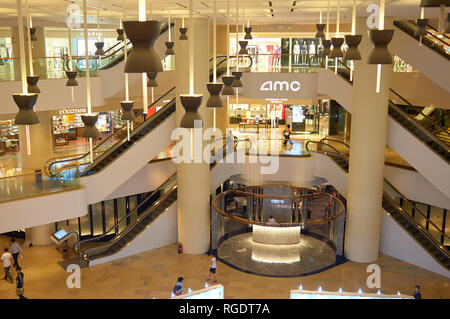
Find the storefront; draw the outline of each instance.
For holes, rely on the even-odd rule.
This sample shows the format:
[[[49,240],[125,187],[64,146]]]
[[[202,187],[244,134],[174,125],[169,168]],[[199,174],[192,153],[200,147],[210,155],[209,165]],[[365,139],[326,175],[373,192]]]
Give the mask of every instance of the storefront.
[[[20,150],[19,141],[19,127],[16,125],[14,125],[14,119],[9,120],[0,120],[0,155],[5,155],[5,154],[18,152]]]
[[[76,108],[72,109],[67,109],[59,110],[59,115],[52,116],[53,137],[55,148],[62,146],[82,146],[87,145],[88,141],[82,137],[82,133],[84,125],[81,119],[81,114],[86,113],[86,108]],[[96,125],[96,127],[100,134],[99,140],[106,138],[127,123],[121,120],[121,111],[116,111],[100,112]]]

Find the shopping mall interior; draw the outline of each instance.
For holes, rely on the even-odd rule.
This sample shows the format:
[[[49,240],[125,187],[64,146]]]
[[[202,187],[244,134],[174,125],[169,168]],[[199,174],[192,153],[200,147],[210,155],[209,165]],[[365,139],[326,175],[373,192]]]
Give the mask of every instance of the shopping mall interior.
[[[418,299],[417,286],[423,299],[450,299],[450,3],[446,0],[274,0],[270,1],[248,0],[3,0],[0,9],[0,91],[4,99],[0,111],[0,239],[5,280],[0,282],[0,299],[189,299],[204,298],[227,299]],[[182,277],[183,291],[175,289],[178,277]]]

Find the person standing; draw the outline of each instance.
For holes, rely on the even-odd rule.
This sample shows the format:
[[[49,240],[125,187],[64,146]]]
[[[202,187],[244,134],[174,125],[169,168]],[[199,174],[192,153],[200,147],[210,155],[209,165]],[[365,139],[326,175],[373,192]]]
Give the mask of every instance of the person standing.
[[[20,254],[22,259],[23,259],[23,251],[20,245],[20,244],[17,243],[13,237],[11,240],[11,242],[10,251],[13,257],[14,261],[14,267],[17,268],[15,269],[20,268],[18,261],[18,257],[20,252]]]
[[[24,275],[20,267],[17,267],[16,270],[17,270],[16,285],[16,295],[21,299],[28,299],[23,295],[24,293]]]
[[[283,135],[285,139],[283,143],[283,146],[286,146],[287,144],[288,141],[292,147],[293,143],[290,139],[291,130],[290,128],[290,124],[287,124],[287,125],[283,132]]]
[[[422,299],[421,293],[420,290],[420,286],[418,285],[416,285],[414,289],[414,295],[413,295],[415,299]]]
[[[214,283],[217,282],[216,275],[216,266],[217,268],[216,261],[216,255],[213,253],[211,253],[210,266],[209,271],[209,275],[207,281],[211,280],[211,275],[213,275],[214,279],[212,282]]]
[[[3,260],[3,264],[5,275],[4,280],[10,281],[10,283],[13,283],[13,280],[11,275],[9,272],[13,259],[12,255],[9,251],[8,253],[8,248],[5,247],[4,249],[4,253],[1,257],[2,262]]]
[[[183,284],[182,286],[183,277],[179,277],[177,280],[177,283],[175,285],[173,289],[173,293],[177,296],[182,295],[183,293]]]

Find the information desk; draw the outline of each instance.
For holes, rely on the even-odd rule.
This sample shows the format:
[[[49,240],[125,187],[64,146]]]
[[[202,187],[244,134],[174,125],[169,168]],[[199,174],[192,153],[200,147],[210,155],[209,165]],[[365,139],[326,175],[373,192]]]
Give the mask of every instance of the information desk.
[[[267,226],[253,225],[253,241],[257,243],[263,244],[276,245],[289,245],[296,244],[300,243],[300,226],[286,227],[277,227]]]
[[[219,284],[217,284],[200,290],[189,292],[191,293],[186,293],[182,295],[171,298],[173,299],[224,299],[224,289],[223,285]]]

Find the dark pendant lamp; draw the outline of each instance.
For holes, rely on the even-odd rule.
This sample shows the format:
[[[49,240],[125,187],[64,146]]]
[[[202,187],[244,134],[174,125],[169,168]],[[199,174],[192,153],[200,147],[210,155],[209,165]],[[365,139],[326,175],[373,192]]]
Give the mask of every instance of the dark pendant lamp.
[[[203,96],[202,94],[187,94],[183,95],[180,95],[180,101],[185,110],[185,113],[181,120],[180,125],[181,128],[195,128],[195,121],[198,120],[202,121],[201,127],[203,127],[203,121],[200,115],[197,111],[201,104]]]
[[[25,28],[27,36],[28,35],[30,35],[31,42],[32,41],[36,41],[38,40],[36,36],[36,31],[38,30],[34,27],[32,27],[31,26],[30,31],[28,34],[28,30],[29,29]]]
[[[249,40],[253,39],[252,38],[251,31],[252,31],[252,27],[244,27],[244,30],[246,34],[245,33],[244,39]]]
[[[167,55],[174,55],[175,53],[173,49],[174,45],[174,42],[170,41],[170,43],[168,40],[166,43],[165,41],[166,49],[167,47],[165,54],[165,55],[169,56]]]
[[[341,47],[344,41],[344,38],[331,38],[331,42],[333,46],[333,49],[331,50],[330,57],[333,58],[338,58],[343,57],[343,53],[342,52]]]
[[[120,41],[124,41],[124,29],[116,29],[116,30],[118,34],[117,39],[115,40]]]
[[[15,102],[19,109],[19,110],[15,117],[15,125],[30,125],[37,124],[40,122],[36,114],[33,109],[34,106],[37,100],[38,94],[36,93],[23,94],[17,93],[19,94],[13,94],[13,98]]]
[[[331,51],[330,46],[331,48],[331,41],[329,40],[323,40],[322,42],[323,48],[322,53],[322,57],[325,57],[330,55]]]
[[[222,95],[234,95],[234,90],[232,86],[233,80],[234,80],[234,76],[222,76],[222,79],[224,86],[222,90]]]
[[[447,16],[445,24],[444,33],[450,33],[450,13],[448,13]]]
[[[78,86],[78,83],[76,79],[77,73],[77,71],[66,71],[66,75],[68,79],[66,83],[66,86]]]
[[[188,39],[186,35],[187,31],[187,28],[183,27],[181,27],[180,29],[179,27],[180,35],[179,40],[186,40]]]
[[[160,25],[159,21],[124,21],[123,24],[125,31],[133,46],[133,49],[127,58],[124,70],[125,73],[127,73],[161,72],[163,69],[160,58],[152,46],[160,34]]]
[[[248,51],[246,47],[247,47],[248,43],[248,41],[239,41],[240,48],[239,53],[241,55],[248,55]]]
[[[95,42],[95,45],[97,49],[94,54],[94,55],[103,56],[105,53],[103,49],[104,43],[105,42]]]
[[[393,61],[391,53],[388,51],[387,46],[391,40],[393,36],[394,30],[390,29],[384,30],[379,30],[373,29],[375,30],[369,30],[369,37],[374,46],[374,48],[371,52],[368,58],[368,64],[392,64]]]
[[[99,137],[99,133],[95,125],[97,121],[99,115],[98,113],[96,114],[85,114],[81,115],[81,118],[85,126],[83,131],[82,133],[82,137],[92,138],[96,138]]]
[[[222,101],[220,97],[220,93],[221,93],[223,87],[223,83],[216,83],[210,82],[208,83],[207,84],[207,89],[210,94],[210,96],[207,101],[206,103],[206,107],[210,107],[214,108],[221,107],[223,106]]]
[[[131,121],[135,119],[135,115],[132,109],[134,105],[134,101],[121,101],[120,103],[123,110],[121,118],[123,120]]]
[[[40,93],[40,90],[38,86],[37,87],[37,83],[39,80],[40,75],[35,75],[33,76],[27,76],[28,92],[31,93]]]
[[[325,34],[323,30],[324,30],[325,26],[325,24],[316,24],[317,32],[315,36],[315,38],[320,38],[325,39]]]
[[[238,71],[234,72],[232,72],[234,79],[231,86],[234,87],[238,88],[243,87],[243,85],[241,80],[242,72]]]
[[[417,22],[418,28],[415,33],[415,36],[423,36],[427,35],[427,33],[426,26],[429,20],[430,19],[417,19]]]
[[[158,87],[158,84],[156,80],[157,72],[147,72],[148,81],[147,83],[147,87]]]
[[[357,47],[360,43],[362,38],[362,35],[345,35],[345,41],[348,46],[348,48],[344,55],[344,60],[361,60],[361,55]]]

